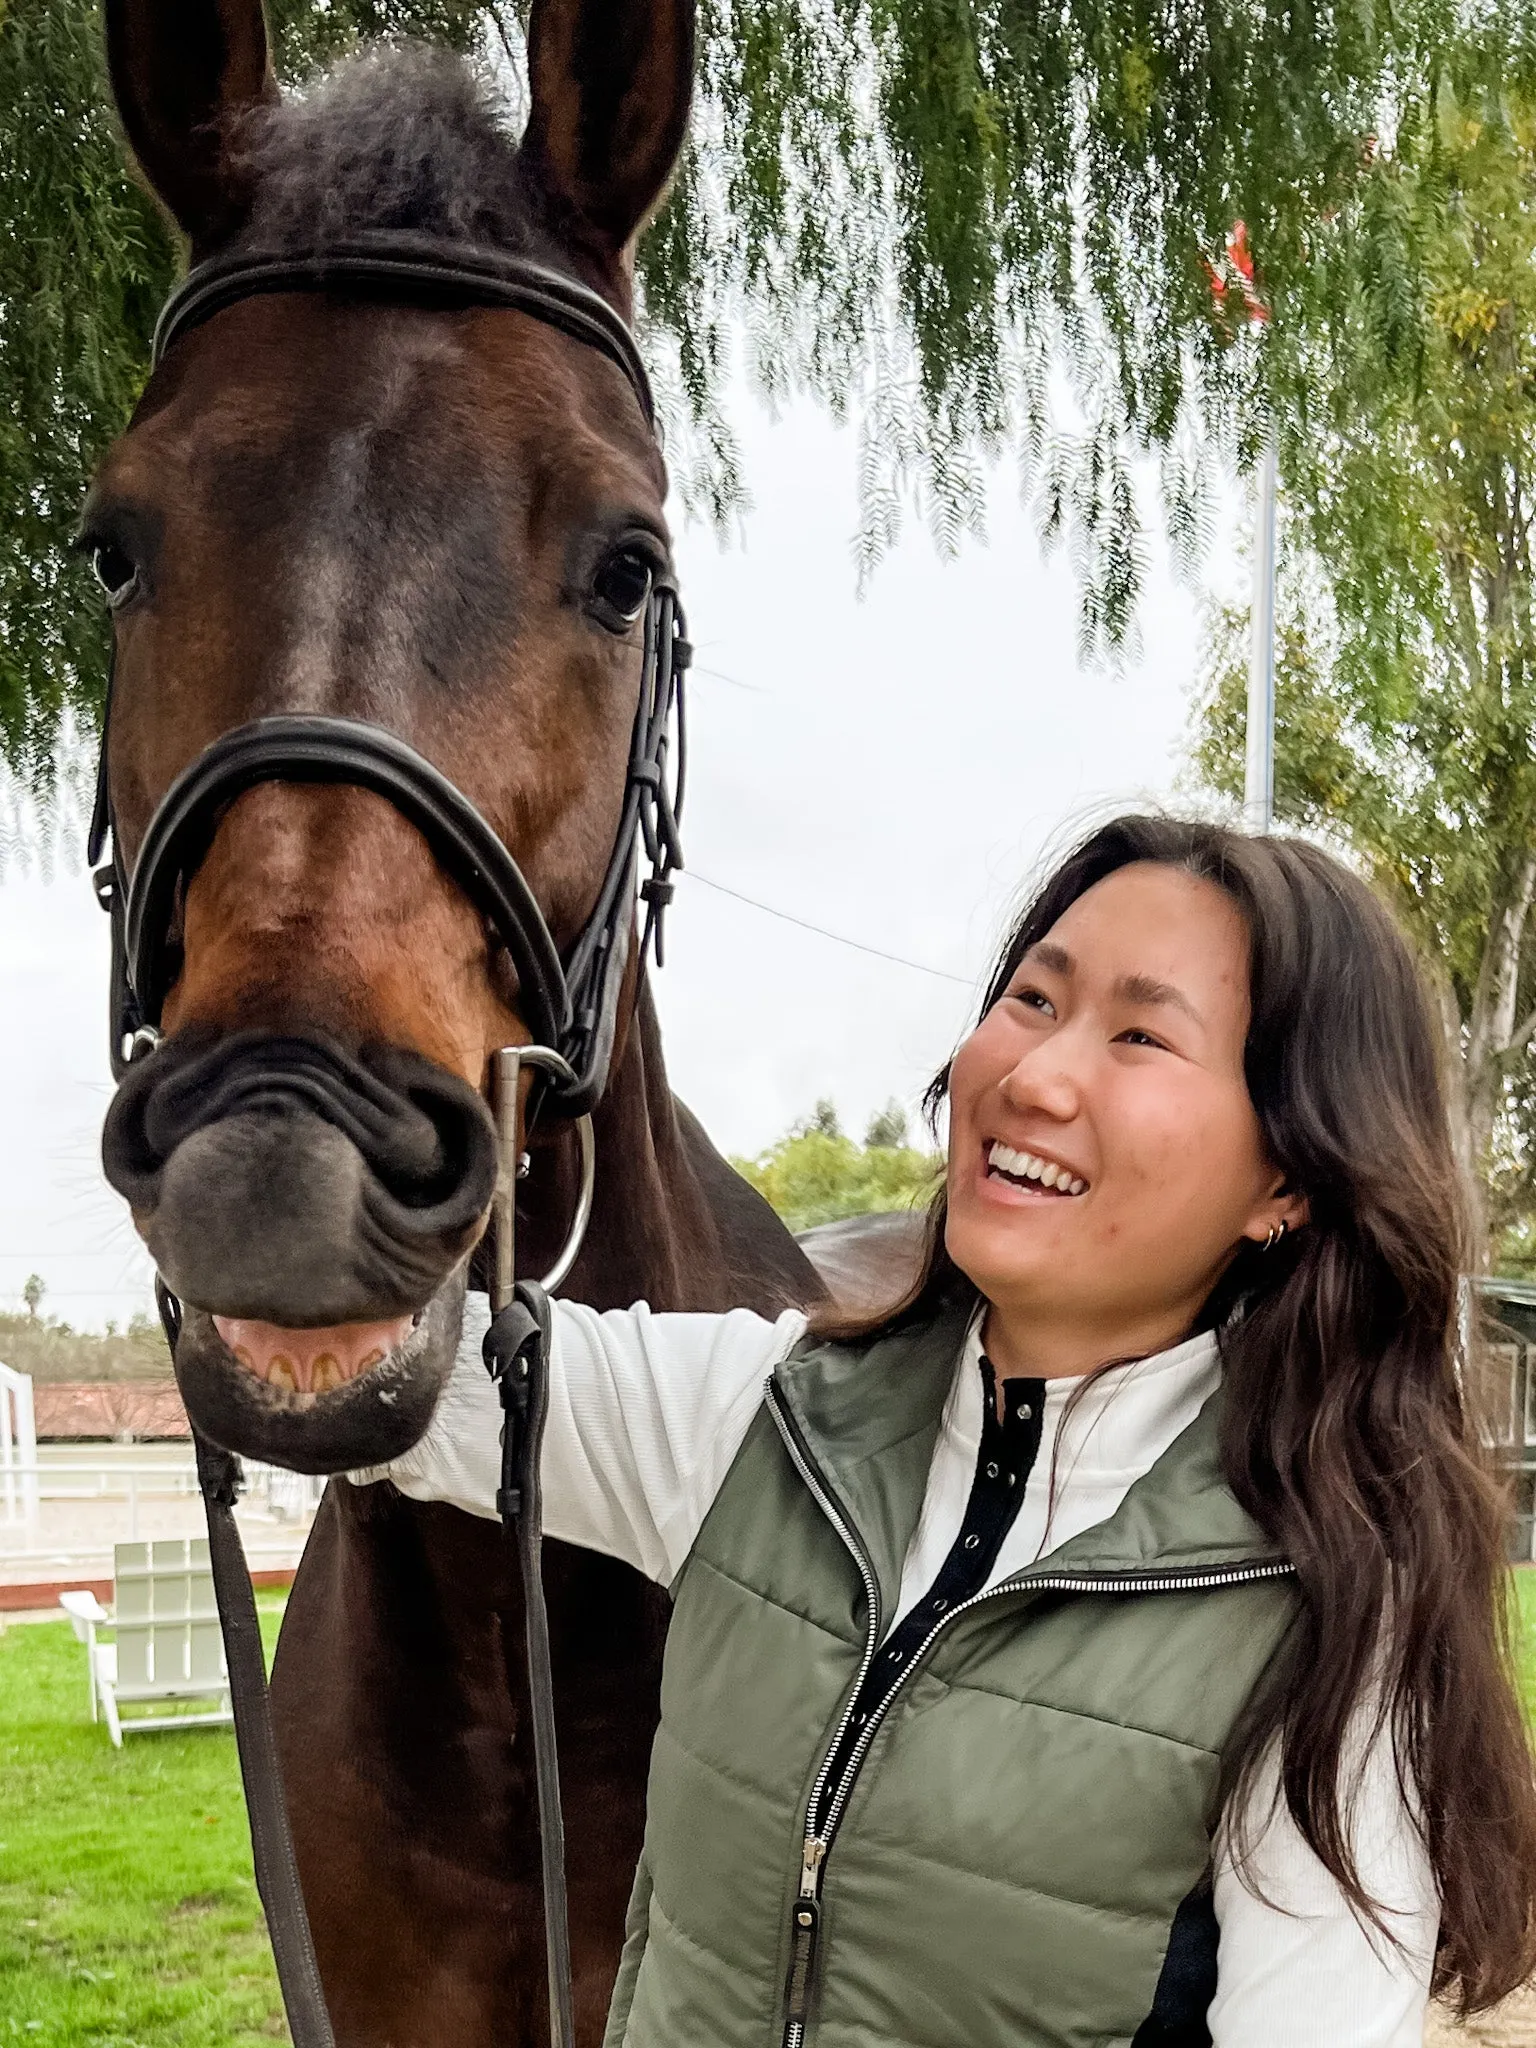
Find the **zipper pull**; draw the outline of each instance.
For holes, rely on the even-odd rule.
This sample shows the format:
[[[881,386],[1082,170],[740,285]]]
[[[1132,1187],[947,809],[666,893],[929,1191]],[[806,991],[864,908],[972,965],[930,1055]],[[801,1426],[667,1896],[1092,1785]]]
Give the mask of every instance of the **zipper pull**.
[[[826,1841],[818,1837],[808,1836],[804,1844],[800,1895],[801,1899],[815,1899],[819,1889],[819,1870],[826,1853]]]
[[[805,2027],[809,2013],[820,1920],[820,1904],[814,1897],[801,1895],[792,1906],[791,1947],[785,1997],[785,2017],[788,2027]]]

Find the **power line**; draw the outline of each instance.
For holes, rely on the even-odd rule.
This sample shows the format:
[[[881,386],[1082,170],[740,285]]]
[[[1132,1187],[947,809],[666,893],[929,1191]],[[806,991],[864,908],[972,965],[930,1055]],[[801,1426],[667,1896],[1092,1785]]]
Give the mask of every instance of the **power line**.
[[[969,979],[852,939],[792,914],[761,902],[743,893],[704,876],[692,867],[680,871],[692,880],[770,916],[854,950],[968,988],[973,986]]]

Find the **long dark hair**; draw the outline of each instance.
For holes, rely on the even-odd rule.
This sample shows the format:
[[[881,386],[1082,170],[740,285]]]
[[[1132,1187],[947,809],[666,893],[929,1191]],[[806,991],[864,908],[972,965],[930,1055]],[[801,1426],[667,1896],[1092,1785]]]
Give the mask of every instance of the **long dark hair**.
[[[1399,1776],[1417,1813],[1442,1904],[1434,1987],[1470,2012],[1504,1997],[1536,1968],[1536,1779],[1511,1672],[1505,1538],[1507,1517],[1459,1371],[1464,1222],[1442,1079],[1443,1040],[1409,944],[1370,890],[1335,859],[1303,841],[1242,835],[1207,823],[1127,815],[1091,833],[1045,882],[1012,932],[989,984],[982,1013],[1001,997],[1024,954],[1096,883],[1132,862],[1160,862],[1214,883],[1240,907],[1251,939],[1251,1013],[1244,1067],[1270,1159],[1308,1202],[1310,1221],[1272,1252],[1241,1251],[1205,1311],[1218,1332],[1225,1384],[1223,1462],[1233,1493],[1296,1567],[1298,1616],[1275,1668],[1252,1702],[1227,1760],[1225,1792],[1245,1793],[1278,1742],[1282,1795],[1304,1837],[1359,1913],[1383,1925],[1353,1858],[1349,1827],[1353,1716],[1378,1687],[1382,1724],[1391,1727]],[[930,1213],[927,1260],[910,1294],[884,1315],[828,1333],[865,1337],[977,1294],[946,1253],[942,1195]],[[928,1091],[931,1117],[947,1095],[947,1067]]]

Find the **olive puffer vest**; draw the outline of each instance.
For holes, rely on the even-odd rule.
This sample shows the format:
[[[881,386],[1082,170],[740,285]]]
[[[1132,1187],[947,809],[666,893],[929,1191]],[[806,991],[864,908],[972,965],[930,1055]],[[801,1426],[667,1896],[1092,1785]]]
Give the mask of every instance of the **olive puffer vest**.
[[[1105,1522],[944,1617],[836,1789],[818,1781],[896,1599],[965,1325],[949,1314],[862,1347],[804,1342],[779,1369],[677,1582],[650,1783],[647,1833],[605,2048],[1151,2048],[1204,2040],[1212,1974],[1179,1932],[1213,1924],[1206,1884],[1223,1750],[1295,1611],[1290,1570],[1225,1486],[1217,1455],[1218,1393]],[[813,1796],[824,1814],[818,1837],[806,1838]]]

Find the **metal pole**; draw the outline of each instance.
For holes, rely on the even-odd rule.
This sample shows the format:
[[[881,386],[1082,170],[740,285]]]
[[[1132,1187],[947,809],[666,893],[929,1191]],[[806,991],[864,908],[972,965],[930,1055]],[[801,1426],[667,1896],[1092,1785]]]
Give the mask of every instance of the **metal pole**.
[[[491,1278],[491,1307],[497,1313],[512,1302],[515,1277],[515,1212],[519,1150],[519,1088],[522,1048],[510,1045],[493,1054],[493,1111],[498,1133],[498,1173],[493,1205],[493,1270]]]
[[[1272,827],[1274,767],[1275,601],[1277,461],[1273,431],[1267,435],[1258,473],[1247,710],[1244,821],[1249,832],[1267,833]]]

